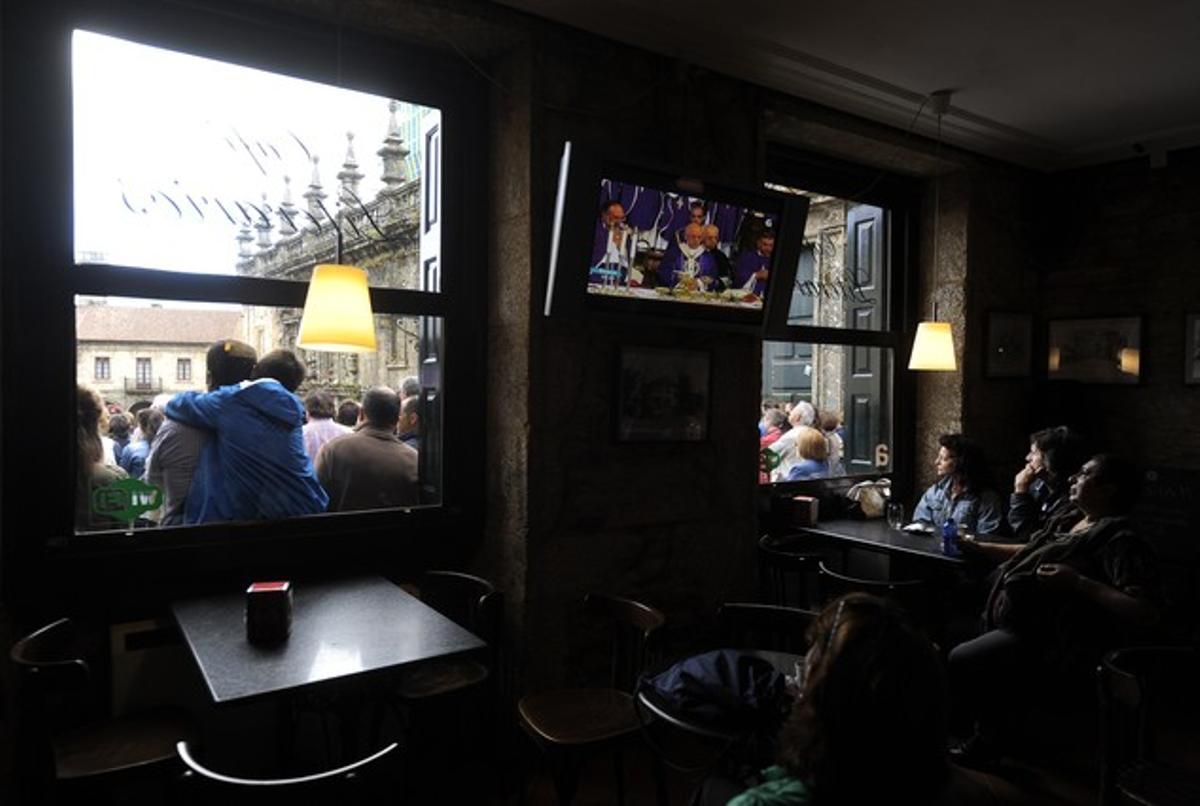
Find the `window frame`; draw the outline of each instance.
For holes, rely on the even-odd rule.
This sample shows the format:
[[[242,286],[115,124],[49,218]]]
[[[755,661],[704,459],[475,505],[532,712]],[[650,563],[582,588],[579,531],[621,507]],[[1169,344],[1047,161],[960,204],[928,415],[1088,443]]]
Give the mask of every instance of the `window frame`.
[[[813,346],[822,345],[877,347],[892,351],[891,468],[890,472],[830,479],[760,484],[760,492],[770,494],[823,491],[833,486],[847,486],[850,480],[876,476],[890,476],[896,496],[912,496],[914,431],[898,424],[915,421],[915,386],[912,374],[903,369],[916,321],[921,182],[884,171],[776,143],[767,143],[764,173],[768,182],[885,208],[889,215],[888,261],[889,273],[888,327],[877,331],[790,324],[787,320],[788,306],[777,306],[762,330],[759,356],[766,341],[807,343]]]
[[[111,357],[107,356],[94,356],[93,365],[93,380],[98,381],[111,381]]]
[[[188,357],[177,357],[176,362],[176,376],[175,380],[178,382],[191,382],[193,378],[192,358]]]
[[[71,507],[43,506],[36,531],[23,527],[11,501],[55,499],[57,490],[73,494],[76,449],[74,394],[45,394],[46,389],[75,389],[77,365],[75,295],[94,295],[303,308],[307,283],[269,278],[196,274],[124,266],[75,263],[73,248],[73,174],[70,34],[78,28],[191,54],[405,100],[441,109],[443,222],[439,264],[445,264],[439,293],[372,287],[372,307],[378,313],[434,317],[443,328],[441,393],[444,422],[477,422],[483,420],[485,330],[472,325],[485,317],[486,254],[481,239],[469,237],[468,222],[486,219],[486,88],[464,62],[402,42],[276,11],[218,2],[143,4],[128,0],[99,4],[76,1],[52,4],[20,4],[8,13],[4,28],[4,110],[16,113],[3,116],[4,265],[24,268],[3,274],[3,365],[6,498],[2,571],[6,597],[11,588],[37,584],[29,569],[74,566],[86,573],[87,558],[109,559],[113,568],[133,567],[128,556],[153,553],[152,568],[164,567],[172,553],[187,552],[213,558],[214,569],[241,563],[282,542],[293,557],[327,558],[334,534],[348,556],[394,543],[397,532],[469,534],[482,528],[483,476],[477,436],[459,428],[444,432],[441,504],[413,509],[327,514],[274,521],[75,534]],[[16,427],[18,411],[40,410],[49,426],[35,437]],[[46,455],[50,471],[37,477],[19,472],[21,455]],[[16,382],[22,376],[42,378],[37,392]],[[54,334],[53,338],[21,339],[27,333]]]

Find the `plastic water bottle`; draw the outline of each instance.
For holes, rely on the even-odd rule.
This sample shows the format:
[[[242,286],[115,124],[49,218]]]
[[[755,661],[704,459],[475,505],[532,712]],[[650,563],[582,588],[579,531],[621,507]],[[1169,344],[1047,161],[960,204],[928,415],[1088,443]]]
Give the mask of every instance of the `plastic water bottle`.
[[[941,528],[942,546],[942,553],[947,556],[955,557],[959,555],[957,524],[953,518],[947,518],[944,522]]]

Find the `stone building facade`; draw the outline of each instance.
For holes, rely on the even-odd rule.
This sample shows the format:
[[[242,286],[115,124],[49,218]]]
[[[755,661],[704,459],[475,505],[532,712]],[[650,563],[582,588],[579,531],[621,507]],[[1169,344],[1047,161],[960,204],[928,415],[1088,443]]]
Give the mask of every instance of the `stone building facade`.
[[[419,212],[421,200],[420,160],[407,146],[404,135],[418,129],[422,115],[429,110],[392,100],[389,104],[390,122],[381,146],[375,153],[381,164],[383,188],[371,199],[360,198],[360,182],[364,177],[355,154],[354,133],[347,133],[347,148],[332,199],[321,182],[319,155],[312,155],[311,179],[303,194],[303,210],[294,203],[288,176],[282,200],[274,209],[264,197],[263,209],[271,213],[241,227],[238,236],[239,252],[237,274],[308,282],[315,264],[340,262],[366,269],[371,287],[417,290],[425,287],[419,269]],[[302,350],[296,346],[302,310],[246,307],[246,341],[261,353],[279,347],[294,349],[309,368],[305,388],[322,388],[341,398],[360,398],[363,391],[377,384],[397,388],[405,377],[417,373],[419,318],[376,315],[376,354],[333,353]]]
[[[241,338],[245,331],[245,317],[240,311],[191,308],[183,309],[158,306],[135,306],[111,304],[102,299],[85,299],[76,307],[77,361],[76,378],[96,389],[105,401],[126,409],[138,402],[151,402],[156,395],[206,389],[206,351],[211,344],[222,338]]]

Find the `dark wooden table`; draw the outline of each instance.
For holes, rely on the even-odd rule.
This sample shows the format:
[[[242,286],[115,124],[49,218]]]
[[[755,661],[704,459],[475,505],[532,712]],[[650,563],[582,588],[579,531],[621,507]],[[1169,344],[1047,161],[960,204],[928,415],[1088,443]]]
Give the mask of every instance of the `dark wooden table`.
[[[963,558],[944,555],[941,550],[941,537],[936,534],[909,533],[891,528],[885,519],[855,520],[844,519],[819,522],[814,526],[797,529],[797,537],[813,536],[837,543],[912,558],[917,558],[959,566],[964,564]]]
[[[294,611],[290,638],[279,646],[261,647],[248,643],[244,625],[245,593],[240,591],[174,602],[172,610],[215,704],[241,702],[268,695],[291,694],[327,683],[396,670],[430,660],[483,649],[486,643],[380,576],[362,576],[334,581],[297,583],[294,588]]]

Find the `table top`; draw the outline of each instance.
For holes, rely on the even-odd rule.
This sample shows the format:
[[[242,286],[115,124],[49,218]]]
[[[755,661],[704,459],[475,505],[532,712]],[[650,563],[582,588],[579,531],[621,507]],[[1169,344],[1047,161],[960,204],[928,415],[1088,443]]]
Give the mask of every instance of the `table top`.
[[[815,525],[798,529],[798,533],[815,535],[855,543],[865,547],[959,565],[965,563],[961,557],[950,557],[941,553],[941,537],[934,534],[911,533],[891,528],[885,519],[872,519],[864,520],[840,519],[819,522]]]
[[[221,704],[305,688],[335,680],[407,666],[428,660],[473,651],[486,646],[480,639],[381,576],[366,576],[323,582],[302,582],[295,585],[291,634],[287,641],[277,646],[258,646],[247,642],[244,621],[246,597],[242,591],[174,602],[171,609],[215,703]]]

